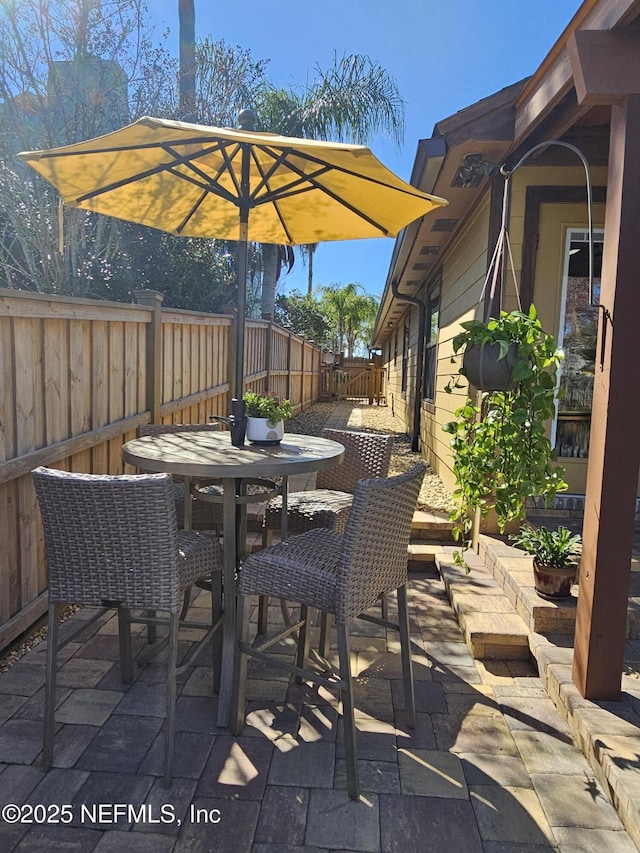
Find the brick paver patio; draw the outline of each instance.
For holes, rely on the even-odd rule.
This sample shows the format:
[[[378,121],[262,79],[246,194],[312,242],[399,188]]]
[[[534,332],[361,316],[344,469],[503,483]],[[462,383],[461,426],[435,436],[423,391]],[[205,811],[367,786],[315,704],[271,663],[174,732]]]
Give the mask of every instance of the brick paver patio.
[[[636,849],[528,662],[484,664],[471,659],[437,576],[411,576],[412,635],[419,725],[413,733],[404,724],[397,637],[368,623],[357,624],[353,642],[362,798],[358,804],[348,800],[339,703],[329,691],[289,683],[285,674],[251,660],[247,724],[240,738],[216,727],[216,699],[211,695],[211,670],[205,657],[181,678],[177,706],[176,773],[171,789],[162,788],[164,673],[159,661],[139,668],[132,686],[119,683],[116,617],[106,615],[60,655],[55,767],[45,776],[39,768],[45,644],[38,646],[0,677],[0,803],[21,806],[24,823],[12,823],[11,809],[0,823],[0,851],[166,851],[289,853],[308,851],[478,851],[632,851]],[[199,594],[192,609],[207,607],[206,593]],[[76,614],[65,629],[90,615],[87,609]],[[280,619],[280,607],[269,609],[274,624]]]

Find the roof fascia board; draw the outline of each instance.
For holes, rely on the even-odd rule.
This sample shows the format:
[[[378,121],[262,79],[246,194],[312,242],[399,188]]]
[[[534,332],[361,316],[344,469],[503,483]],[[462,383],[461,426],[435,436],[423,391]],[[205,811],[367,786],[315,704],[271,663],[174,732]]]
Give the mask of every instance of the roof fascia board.
[[[573,74],[566,48],[569,36],[578,29],[612,30],[623,26],[640,12],[640,0],[585,0],[536,71],[529,80],[516,100],[515,144],[519,144],[539,123],[544,117],[567,93],[573,85]]]

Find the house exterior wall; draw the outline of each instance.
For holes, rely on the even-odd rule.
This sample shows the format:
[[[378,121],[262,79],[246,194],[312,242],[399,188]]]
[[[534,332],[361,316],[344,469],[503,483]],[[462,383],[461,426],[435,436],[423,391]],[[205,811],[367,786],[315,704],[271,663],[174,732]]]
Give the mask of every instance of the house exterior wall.
[[[387,403],[391,406],[394,414],[404,423],[406,433],[411,433],[413,427],[418,341],[418,308],[407,306],[407,309],[392,332],[383,352],[383,363],[387,371]],[[407,374],[406,391],[402,391],[403,353],[404,331],[405,326],[409,326],[409,334],[407,354]]]
[[[462,387],[447,395],[443,388],[457,372],[460,362],[458,357],[451,364],[453,338],[460,330],[462,321],[482,318],[482,307],[479,303],[489,260],[487,249],[489,226],[489,200],[488,194],[443,260],[442,269],[442,290],[438,344],[435,405],[422,404],[420,431],[422,453],[450,491],[456,486],[449,448],[449,436],[442,429],[444,423],[452,419],[456,409],[464,403],[469,385],[460,377]],[[566,233],[571,228],[587,229],[587,209],[586,204],[541,204],[533,296],[543,327],[551,334],[558,337]],[[510,205],[509,234],[518,288],[521,282],[526,194],[528,185],[585,187],[584,169],[578,167],[522,167],[512,178]],[[570,492],[578,495],[585,492],[587,459],[562,459]],[[503,303],[505,311],[516,310],[519,303],[510,264]],[[606,182],[606,167],[593,169],[592,176],[594,185],[604,186]],[[594,209],[594,227],[601,228],[604,222],[604,204],[595,204]]]
[[[449,446],[449,435],[443,431],[443,424],[451,420],[456,409],[465,402],[468,384],[463,381],[463,386],[449,394],[444,389],[449,380],[457,374],[460,360],[457,356],[452,364],[453,349],[452,342],[454,337],[461,329],[460,323],[469,320],[482,318],[482,307],[479,303],[487,267],[487,245],[489,222],[489,201],[487,197],[443,261],[440,312],[436,368],[436,391],[434,405],[422,404],[420,435],[423,455],[442,480],[447,489],[452,490],[455,485]]]

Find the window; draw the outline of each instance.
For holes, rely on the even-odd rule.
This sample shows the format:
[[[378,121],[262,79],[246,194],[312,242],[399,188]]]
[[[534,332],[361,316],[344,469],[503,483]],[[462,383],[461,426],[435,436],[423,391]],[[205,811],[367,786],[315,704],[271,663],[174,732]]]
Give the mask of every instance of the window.
[[[435,395],[437,343],[439,324],[440,294],[441,283],[440,280],[428,290],[426,302],[425,333],[425,363],[424,378],[423,399],[431,403],[435,401]]]
[[[398,331],[396,330],[394,338],[394,350],[393,359],[394,369],[397,365],[398,349]]]
[[[401,390],[402,394],[406,394],[407,389],[408,371],[409,347],[409,337],[410,333],[409,326],[405,324],[403,335],[402,365],[401,382]]]
[[[567,234],[565,253],[565,269],[558,341],[565,354],[559,373],[559,386],[564,395],[558,402],[556,419],[551,439],[559,457],[583,458],[588,456],[593,387],[596,357],[596,348],[603,241],[603,232],[594,232],[594,276],[593,299],[590,298],[588,277],[589,259],[588,232],[571,230]]]

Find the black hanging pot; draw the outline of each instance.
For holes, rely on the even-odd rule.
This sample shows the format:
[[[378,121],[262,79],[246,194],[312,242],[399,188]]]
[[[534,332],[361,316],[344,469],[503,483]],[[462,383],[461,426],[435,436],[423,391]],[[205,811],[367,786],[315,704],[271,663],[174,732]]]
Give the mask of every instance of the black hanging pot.
[[[471,384],[479,390],[486,391],[505,391],[513,387],[512,372],[518,361],[518,343],[511,343],[505,356],[500,359],[500,345],[496,343],[482,342],[467,346],[463,358],[464,373]]]

